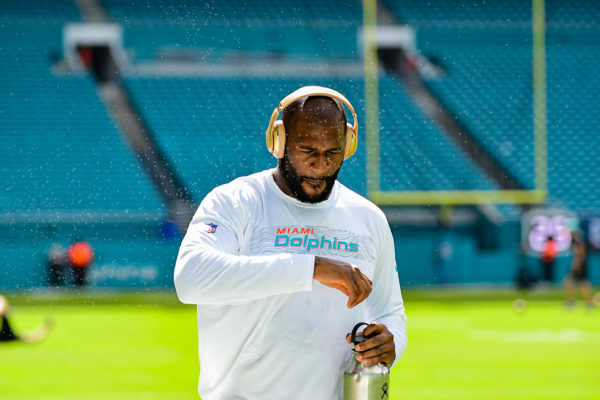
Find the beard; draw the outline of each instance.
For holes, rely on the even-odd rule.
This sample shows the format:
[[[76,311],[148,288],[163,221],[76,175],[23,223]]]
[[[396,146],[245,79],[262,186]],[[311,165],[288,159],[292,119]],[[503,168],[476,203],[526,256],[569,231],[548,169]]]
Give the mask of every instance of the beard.
[[[319,194],[314,196],[308,194],[302,186],[302,183],[307,179],[313,178],[315,177],[303,176],[299,176],[290,161],[286,152],[281,160],[281,168],[283,179],[295,198],[302,202],[315,204],[327,200],[330,195],[341,168],[341,165],[333,175],[321,178],[326,184],[325,189]]]

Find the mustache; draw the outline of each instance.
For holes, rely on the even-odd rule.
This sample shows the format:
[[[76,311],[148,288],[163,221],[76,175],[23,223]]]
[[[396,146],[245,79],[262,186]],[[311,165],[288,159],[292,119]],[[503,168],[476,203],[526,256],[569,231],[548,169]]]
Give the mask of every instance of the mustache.
[[[334,177],[330,175],[330,176],[319,177],[303,176],[297,177],[302,181],[312,180],[315,181],[325,181],[332,180],[330,179]]]
[[[298,177],[298,184],[301,185],[304,183],[307,183],[312,186],[320,186],[324,184],[327,186],[332,186],[336,179],[336,176],[332,175],[328,176],[322,177],[314,177],[306,176]]]

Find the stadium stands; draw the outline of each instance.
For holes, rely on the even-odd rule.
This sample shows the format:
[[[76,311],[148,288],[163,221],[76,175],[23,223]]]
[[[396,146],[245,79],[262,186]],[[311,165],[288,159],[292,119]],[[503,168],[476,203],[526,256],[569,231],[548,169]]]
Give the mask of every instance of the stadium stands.
[[[0,164],[0,288],[26,288],[43,284],[45,252],[54,240],[66,244],[78,236],[88,239],[99,255],[93,277],[98,286],[169,286],[178,243],[165,241],[158,228],[167,209],[99,99],[93,75],[75,75],[56,66],[62,56],[62,23],[82,20],[76,1],[5,0],[0,7],[0,85],[5,95],[0,98],[1,137],[4,149]],[[275,159],[265,150],[264,133],[272,108],[285,95],[303,84],[328,85],[346,94],[357,110],[360,123],[359,150],[340,173],[340,181],[362,194],[366,194],[364,80],[359,73],[328,74],[321,71],[319,77],[297,76],[286,71],[256,76],[239,66],[239,76],[195,72],[152,76],[152,66],[168,62],[185,66],[287,65],[306,66],[338,64],[362,65],[357,36],[362,23],[361,1],[336,0],[325,2],[283,0],[272,4],[264,1],[98,0],[115,21],[123,25],[125,44],[134,67],[125,72],[124,85],[156,141],[198,201],[217,184],[275,165]],[[497,161],[527,188],[533,188],[531,5],[530,1],[380,1],[402,22],[417,28],[418,50],[443,67],[444,74],[425,83]],[[583,214],[600,214],[599,140],[597,107],[600,22],[600,2],[547,0],[548,141],[550,203],[564,205]],[[390,191],[417,190],[498,189],[477,165],[419,109],[399,79],[382,73],[379,88],[382,190]],[[447,263],[449,282],[511,282],[520,232],[514,207],[507,206],[516,219],[491,232],[474,223],[446,231],[453,250]],[[404,284],[428,284],[441,281],[435,267],[443,235],[434,224],[426,226],[393,226],[398,260],[410,259],[398,269]],[[484,252],[476,247],[480,236],[490,236],[499,250]],[[557,276],[567,271],[569,259],[560,259]],[[590,276],[598,280],[597,267]]]
[[[383,4],[394,14],[400,23],[408,24],[419,29],[423,28],[462,29],[467,31],[473,28],[481,28],[488,32],[498,29],[531,28],[532,2],[516,0],[490,1],[481,0],[463,1],[431,0],[427,1],[413,0],[398,1],[392,0],[383,0]],[[549,28],[594,29],[600,28],[600,21],[597,17],[600,13],[600,3],[595,0],[579,0],[575,1],[553,0],[545,0],[546,23]]]
[[[403,2],[383,1],[400,22],[411,24],[417,28],[418,48],[420,52],[441,65],[445,72],[442,76],[428,80],[427,84],[436,95],[494,157],[527,188],[533,188],[533,104],[531,14],[531,4],[527,2],[485,2],[411,1]],[[599,60],[595,45],[600,32],[597,16],[600,12],[600,3],[586,0],[571,3],[549,0],[546,4],[548,35],[547,43],[549,176],[550,203],[566,206],[583,214],[596,213],[600,204],[600,195],[597,190],[597,174],[586,174],[586,169],[598,169],[596,158],[578,154],[577,148],[585,143],[592,148],[598,147],[596,136],[592,132],[598,121],[593,111],[594,103],[586,94],[600,87],[593,71]]]
[[[0,9],[0,22],[4,24],[22,23],[51,24],[60,24],[69,21],[81,21],[81,15],[75,1],[71,0],[54,0],[50,1],[28,0],[3,0]]]
[[[360,1],[331,1],[320,4],[313,2],[300,3],[289,0],[278,2],[252,1],[245,2],[233,1],[196,2],[183,0],[149,2],[142,5],[126,0],[103,0],[102,3],[114,19],[125,25],[125,45],[133,59],[140,61],[162,61],[170,59],[199,62],[220,62],[235,59],[239,60],[266,59],[279,60],[283,59],[308,60],[321,59],[358,60],[357,30],[362,21],[362,9]]]
[[[275,162],[264,146],[264,132],[272,109],[286,94],[303,85],[314,84],[332,87],[346,94],[357,110],[360,124],[360,133],[364,134],[363,78],[359,77],[353,79],[245,78],[240,77],[220,78],[167,78],[127,77],[126,83],[133,100],[154,131],[158,142],[181,173],[185,181],[199,199],[217,184],[225,183],[235,177],[273,166]],[[383,190],[486,189],[493,187],[473,165],[468,162],[455,145],[447,140],[434,125],[425,118],[407,96],[396,79],[384,76],[381,81],[383,101],[381,106],[382,164]],[[340,176],[341,181],[360,193],[366,193],[364,136],[360,136],[359,149],[355,157],[348,161]]]
[[[0,52],[0,78],[7,95],[0,97],[0,109],[3,115],[3,128],[0,133],[5,151],[0,164],[0,180],[3,190],[0,196],[0,211],[31,210],[39,213],[81,210],[91,213],[162,213],[164,208],[154,188],[108,115],[96,92],[96,84],[92,76],[58,75],[52,72],[52,59],[60,56],[61,28],[26,24],[4,29],[2,33],[3,43]]]
[[[166,25],[152,26],[130,24],[125,26],[125,46],[131,58],[139,62],[174,60],[180,62],[227,62],[261,60],[280,61],[284,60],[313,61],[335,59],[339,61],[358,61],[360,56],[357,46],[357,27],[350,26],[339,28],[320,26],[309,30],[299,24],[283,28],[264,26],[257,27],[239,26],[225,28],[215,25],[201,27],[182,25]]]
[[[600,62],[600,50],[597,44],[570,44],[566,45],[550,44],[548,48],[548,90],[549,168],[548,176],[550,193],[557,200],[585,215],[597,214],[600,210],[600,135],[600,116],[597,111],[597,95],[600,89],[600,78],[597,72],[597,66]]]
[[[456,1],[434,0],[429,1],[411,0],[402,1],[388,0],[382,0],[386,7],[394,13],[399,22],[411,25],[417,28],[428,27],[455,28],[465,29],[481,27],[487,29],[500,27],[504,28],[511,27],[529,26],[531,19],[531,3],[527,1],[514,0],[502,1]]]
[[[533,133],[531,45],[517,43],[508,45],[500,43],[476,44],[431,40],[423,35],[418,45],[424,54],[434,54],[446,69],[445,75],[439,78],[429,80],[427,84],[453,114],[459,118],[482,145],[491,152],[512,175],[517,177],[526,188],[534,188],[533,163]]]
[[[547,25],[549,29],[564,28],[568,28],[571,32],[586,31],[589,29],[598,30],[600,27],[600,20],[597,15],[600,15],[600,3],[595,0],[579,0],[575,2],[570,2],[559,0],[546,0],[546,15]]]
[[[446,137],[433,122],[429,120],[413,102],[395,77],[382,78],[380,85],[381,97],[380,103],[381,111],[380,115],[382,180],[382,190],[393,191],[416,190],[484,190],[496,188],[495,186],[462,151],[457,145]]]
[[[151,286],[165,286],[170,283],[171,267],[176,248],[162,240],[158,227],[166,211],[161,199],[136,158],[111,120],[97,93],[97,85],[92,75],[75,75],[61,71],[55,64],[62,56],[62,23],[67,17],[76,21],[74,1],[63,7],[57,0],[55,9],[52,5],[56,2],[35,2],[39,10],[29,1],[17,10],[16,2],[2,2],[2,18],[10,14],[10,21],[2,19],[0,33],[0,109],[2,153],[0,166],[0,289],[25,289],[45,285],[45,254],[51,243],[57,242],[65,246],[77,238],[85,238],[91,243],[97,254],[92,276],[94,285],[128,286],[145,283]],[[147,272],[139,275],[140,268]]]
[[[185,23],[192,23],[201,25],[216,24],[228,26],[251,25],[278,25],[287,26],[296,24],[325,25],[335,24],[356,26],[362,23],[362,3],[358,0],[333,0],[325,2],[304,2],[300,3],[294,0],[282,0],[275,2],[271,2],[264,0],[249,0],[243,1],[229,0],[200,2],[189,0],[160,0],[139,2],[127,0],[100,0],[101,4],[115,19],[130,23],[176,24]]]

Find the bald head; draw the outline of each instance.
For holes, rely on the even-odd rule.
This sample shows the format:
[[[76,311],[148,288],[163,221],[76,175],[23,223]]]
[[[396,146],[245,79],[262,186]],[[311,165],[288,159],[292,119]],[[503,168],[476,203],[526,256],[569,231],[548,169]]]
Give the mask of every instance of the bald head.
[[[345,135],[347,119],[342,103],[335,99],[324,96],[311,96],[302,98],[292,103],[283,110],[282,119],[287,136],[298,132],[297,126],[299,121],[301,121],[309,126],[319,126],[325,128],[335,127],[343,135]]]

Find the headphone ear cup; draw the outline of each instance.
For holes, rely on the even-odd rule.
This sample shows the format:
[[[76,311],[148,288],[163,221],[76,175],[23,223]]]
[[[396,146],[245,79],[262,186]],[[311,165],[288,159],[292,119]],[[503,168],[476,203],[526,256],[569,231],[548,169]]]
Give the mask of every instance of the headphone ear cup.
[[[285,146],[286,136],[283,121],[279,120],[274,123],[272,131],[272,136],[273,134],[272,141],[273,145],[272,154],[279,159],[283,158],[285,151]]]
[[[346,140],[345,153],[344,160],[350,158],[355,152],[357,148],[357,135],[352,125],[347,122],[346,133]]]
[[[273,126],[269,125],[269,126],[266,132],[266,143],[267,149],[271,154],[275,155],[274,151],[274,147],[275,143],[274,144],[275,138]]]

